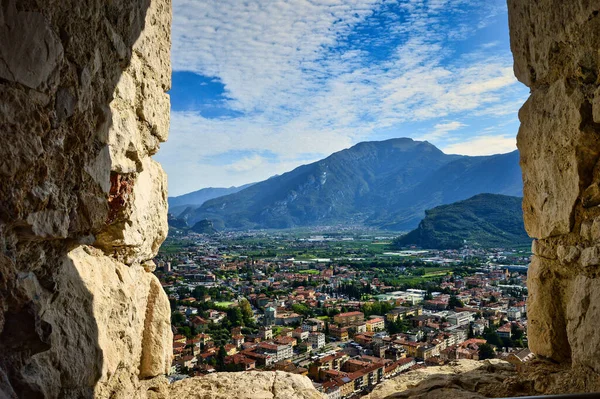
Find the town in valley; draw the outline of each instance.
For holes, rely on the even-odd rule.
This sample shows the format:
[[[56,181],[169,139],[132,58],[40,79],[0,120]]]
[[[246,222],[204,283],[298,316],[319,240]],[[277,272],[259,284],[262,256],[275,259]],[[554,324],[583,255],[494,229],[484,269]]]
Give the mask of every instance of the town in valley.
[[[393,247],[394,233],[339,228],[336,232],[327,229],[237,232],[198,234],[191,231],[172,231],[155,260],[155,271],[170,299],[173,331],[173,361],[170,378],[174,380],[221,371],[278,370],[307,375],[326,398],[352,398],[367,393],[384,380],[416,368],[441,365],[457,359],[475,359],[501,358],[518,366],[531,358],[526,335],[526,273],[531,254],[530,248],[481,248],[466,241],[461,249],[435,250]]]

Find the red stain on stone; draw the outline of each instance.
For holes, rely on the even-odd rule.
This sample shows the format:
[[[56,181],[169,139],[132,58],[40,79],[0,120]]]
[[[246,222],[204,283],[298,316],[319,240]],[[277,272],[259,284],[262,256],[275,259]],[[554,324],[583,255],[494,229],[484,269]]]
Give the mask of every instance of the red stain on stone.
[[[133,192],[134,178],[129,175],[123,175],[116,173],[111,173],[111,186],[108,200],[109,208],[108,223],[112,223],[116,218],[119,212],[126,204]]]

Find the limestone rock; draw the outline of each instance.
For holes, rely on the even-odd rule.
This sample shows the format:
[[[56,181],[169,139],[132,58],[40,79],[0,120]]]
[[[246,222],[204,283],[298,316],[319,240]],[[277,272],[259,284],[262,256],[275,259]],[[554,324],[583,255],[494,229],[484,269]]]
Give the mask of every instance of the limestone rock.
[[[543,240],[533,240],[532,245],[532,253],[540,257],[548,259],[556,259],[557,255],[556,250]]]
[[[85,170],[102,189],[103,192],[107,194],[109,193],[111,183],[110,182],[111,158],[110,156],[109,147],[105,146],[91,163],[85,166]]]
[[[582,250],[580,260],[580,264],[585,268],[590,267],[594,267],[600,265],[600,248],[596,247],[590,247]]]
[[[170,397],[180,399],[201,399],[205,398],[218,399],[227,399],[231,398],[244,399],[319,399],[323,397],[313,386],[308,377],[276,371],[274,372],[248,372],[226,373],[216,373],[201,377],[191,378],[176,382],[171,386]]]
[[[573,246],[566,246],[560,245],[557,249],[557,254],[558,258],[562,263],[569,264],[578,260],[581,253],[580,248]]]
[[[33,233],[39,237],[52,238],[66,238],[68,234],[69,220],[69,216],[65,211],[53,210],[44,210],[46,211],[35,212],[28,215],[27,221],[32,227]]]
[[[599,280],[597,271],[600,264],[600,215],[598,209],[600,202],[600,140],[600,116],[598,78],[600,71],[598,52],[600,45],[600,5],[598,1],[576,0],[571,1],[541,0],[533,2],[508,0],[511,47],[514,57],[515,76],[531,89],[531,95],[519,113],[521,124],[517,140],[524,180],[523,210],[526,229],[531,236],[543,239],[547,251],[537,250],[528,272],[528,336],[530,348],[534,353],[573,365],[573,383],[581,390],[593,390],[600,376],[597,363],[590,354],[599,352],[600,344],[592,335],[592,320],[598,320],[594,291]],[[575,371],[582,369],[591,371],[583,376]],[[555,250],[558,258],[547,255]],[[568,388],[569,384],[560,382],[562,388]],[[568,381],[568,377],[561,377],[559,381]]]
[[[167,138],[170,77],[170,0],[114,0],[70,0],[50,2],[6,0],[0,6],[0,173],[2,180],[0,194],[0,397],[91,398],[146,398],[169,393],[165,376],[172,359],[169,301],[152,272],[152,260],[167,233],[166,178],[160,166],[149,157],[157,151],[159,142]]]
[[[168,231],[167,214],[166,176],[160,165],[150,158],[145,158],[143,162],[143,170],[130,184],[130,193],[121,206],[117,211],[117,220],[109,224],[105,230],[98,234],[96,244],[108,251],[115,251],[121,260],[127,263],[142,262],[152,258],[156,254]]]
[[[593,119],[595,123],[600,123],[600,87],[599,87],[594,94],[593,103]]]
[[[514,375],[514,367],[508,363],[495,359],[485,361],[463,360],[456,361],[444,366],[419,369],[403,374],[381,383],[365,398],[369,399],[400,398],[425,398],[429,399],[468,398],[482,398],[492,396],[510,396],[509,387],[503,387],[504,380]]]
[[[582,202],[585,207],[591,207],[600,205],[600,186],[596,183],[594,183],[588,187],[583,194],[582,198]]]
[[[578,276],[572,283],[573,288],[567,304],[567,327],[569,342],[573,356],[577,360],[579,364],[592,369],[600,374],[600,360],[596,354],[596,348],[600,347],[600,334],[598,334],[598,320],[600,320],[600,280],[583,276]]]
[[[42,315],[39,322],[47,328],[47,341],[61,344],[51,346],[48,350],[34,355],[28,365],[24,378],[30,383],[39,386],[46,397],[58,397],[67,386],[77,387],[72,393],[88,397],[91,392],[102,398],[108,396],[107,392],[123,390],[121,378],[128,375],[145,377],[165,374],[170,366],[172,335],[169,324],[170,311],[169,302],[155,276],[146,272],[140,265],[127,267],[91,247],[78,247],[67,254],[63,261],[61,271],[56,277],[56,294],[51,296],[40,286],[33,272],[22,276],[19,281],[19,287],[35,305]],[[132,380],[128,390],[139,390],[139,384]]]
[[[528,330],[529,347],[534,353],[560,361],[570,360],[570,351],[568,342],[564,312],[564,306],[562,302],[565,282],[552,273],[550,263],[542,258],[534,256],[529,267],[527,283],[529,294],[527,302]]]
[[[586,367],[576,367],[571,369],[569,365],[538,359],[523,364],[520,371],[516,372],[511,364],[496,359],[483,361],[459,360],[444,366],[421,369],[397,376],[378,385],[367,398],[371,399],[394,398],[420,398],[425,399],[476,398],[533,396],[543,394],[579,393],[586,391],[597,392],[600,388],[600,381],[595,373]]]
[[[583,99],[582,95],[575,92],[569,95],[564,83],[559,81],[543,92],[534,92],[519,113],[521,124],[517,141],[521,156],[521,166],[524,178],[524,195],[523,206],[525,227],[530,236],[537,238],[546,238],[571,232],[571,218],[579,193],[578,146],[583,145],[583,136],[579,129],[580,122],[579,105]],[[552,134],[557,131],[564,131],[564,134]]]
[[[17,12],[12,2],[7,2],[6,10],[3,5],[0,9],[0,36],[3,42],[0,48],[0,77],[7,80],[17,82],[35,90],[42,85],[54,85],[56,75],[63,59],[63,46],[56,34],[52,29],[44,15],[38,12]]]
[[[146,378],[164,374],[168,374],[171,366],[172,356],[172,334],[170,321],[171,315],[170,305],[167,297],[159,281],[153,274],[148,273],[144,276],[150,276],[150,281],[143,328],[142,351],[139,369],[141,378]]]

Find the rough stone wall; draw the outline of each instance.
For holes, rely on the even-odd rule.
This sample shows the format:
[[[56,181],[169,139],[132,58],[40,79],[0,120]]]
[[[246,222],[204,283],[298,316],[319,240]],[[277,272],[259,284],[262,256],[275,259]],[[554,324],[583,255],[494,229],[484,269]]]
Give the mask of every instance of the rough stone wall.
[[[0,248],[0,398],[27,398],[144,397],[162,383],[170,365],[172,337],[168,299],[154,275],[152,259],[167,234],[166,179],[161,167],[151,157],[168,134],[170,71],[171,0],[60,0],[0,0]]]
[[[269,372],[250,371],[232,373],[224,372],[211,374],[204,377],[196,377],[178,381],[171,385],[167,395],[173,399],[256,399],[322,399],[323,395],[314,388],[311,381],[308,377],[279,371]]]
[[[600,318],[600,39],[600,0],[540,0],[534,1],[508,0],[511,46],[514,56],[514,68],[517,78],[531,88],[531,95],[520,111],[521,126],[518,137],[524,183],[524,199],[523,206],[526,229],[535,240],[533,247],[534,254],[528,277],[529,299],[527,304],[529,346],[537,354],[600,374],[600,336],[598,329]]]
[[[159,164],[151,159],[167,136],[169,125],[170,49],[171,0],[0,0],[0,283],[0,398],[197,398],[321,398],[308,378],[286,373],[233,373],[191,379],[169,386],[165,377],[171,365],[172,343],[169,302],[157,278],[152,273],[155,267],[152,261],[167,232],[166,178]]]

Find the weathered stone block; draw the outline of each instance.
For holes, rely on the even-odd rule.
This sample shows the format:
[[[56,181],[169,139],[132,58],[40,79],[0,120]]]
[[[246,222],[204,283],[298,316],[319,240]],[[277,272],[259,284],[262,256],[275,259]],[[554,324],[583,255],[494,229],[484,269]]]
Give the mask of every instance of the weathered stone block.
[[[580,262],[581,266],[586,268],[600,265],[600,248],[596,247],[590,247],[582,250],[581,253]]]
[[[9,81],[17,82],[33,89],[41,88],[41,86],[52,87],[56,86],[58,70],[63,60],[63,47],[61,41],[51,27],[46,17],[38,12],[17,12],[14,3],[6,1],[7,5],[0,8],[0,36],[2,40],[2,46],[0,46],[0,77]]]
[[[561,245],[557,247],[557,254],[558,258],[562,263],[569,264],[578,260],[581,253],[580,249],[574,246],[565,246]]]
[[[528,329],[529,348],[535,353],[559,361],[568,361],[571,355],[567,336],[564,310],[566,306],[564,302],[564,287],[566,282],[552,272],[553,262],[534,256],[528,272],[527,284],[529,292],[527,303]]]
[[[246,399],[255,399],[259,398],[270,399],[321,399],[322,395],[314,389],[308,377],[278,371],[273,372],[254,372],[220,373],[211,374],[206,376],[183,380],[173,384],[170,393],[172,398],[185,399],[194,399],[205,393],[210,392],[210,397],[214,399],[227,399],[231,398]]]
[[[524,220],[527,231],[532,237],[543,238],[570,233],[572,225],[572,214],[579,192],[578,149],[583,139],[579,127],[581,120],[579,109],[583,96],[579,93],[568,93],[563,82],[557,82],[547,89],[534,92],[519,113],[521,124],[517,140],[521,156],[521,163],[524,179],[524,198],[523,202]]]
[[[170,303],[152,272],[152,260],[166,234],[166,178],[160,166],[148,157],[157,150],[159,138],[167,138],[169,99],[165,92],[170,87],[170,1],[68,0],[57,2],[20,2],[9,0],[0,4],[0,131],[3,143],[0,147],[0,209],[0,242],[3,248],[0,263],[0,397],[146,398],[149,392],[169,392],[164,377],[171,360]],[[154,88],[146,99],[141,85]],[[106,246],[94,247],[81,244],[100,245],[102,233]],[[147,122],[141,115],[145,103]]]
[[[567,317],[567,330],[568,338],[572,353],[572,359],[575,363],[592,368],[595,372],[600,373],[600,359],[597,355],[597,348],[600,348],[600,335],[598,332],[598,320],[600,320],[600,279],[594,279],[583,276],[577,276],[572,282],[571,294],[568,298],[566,315]]]

